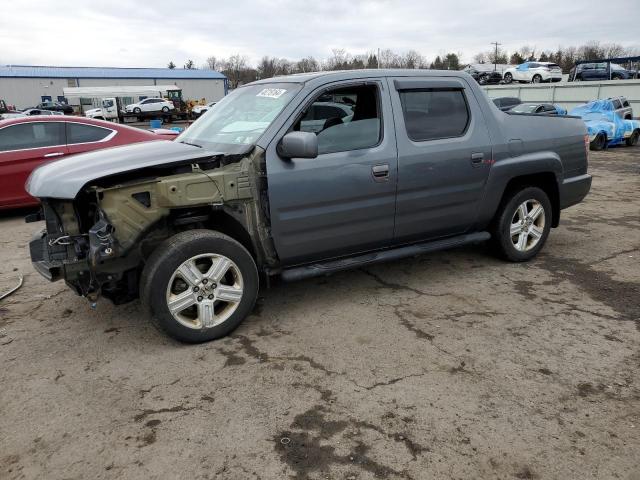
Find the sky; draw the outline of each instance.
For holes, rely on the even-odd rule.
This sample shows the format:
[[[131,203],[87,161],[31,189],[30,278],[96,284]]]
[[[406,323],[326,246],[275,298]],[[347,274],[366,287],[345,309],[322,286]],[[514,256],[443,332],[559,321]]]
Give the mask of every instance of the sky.
[[[0,64],[75,66],[164,67],[172,60],[179,68],[190,58],[200,67],[209,56],[224,57],[239,53],[255,63],[264,55],[295,59],[311,55],[318,59],[330,57],[332,49],[343,49],[354,55],[389,48],[399,53],[415,49],[430,61],[448,52],[461,52],[463,61],[470,61],[476,53],[492,49],[491,42],[498,41],[509,53],[526,44],[539,50],[582,44],[592,40],[637,48],[640,42],[632,32],[637,32],[640,24],[639,0],[609,0],[605,11],[601,0],[454,0],[424,1],[376,0],[227,0],[221,1],[207,0],[1,0],[0,33]]]

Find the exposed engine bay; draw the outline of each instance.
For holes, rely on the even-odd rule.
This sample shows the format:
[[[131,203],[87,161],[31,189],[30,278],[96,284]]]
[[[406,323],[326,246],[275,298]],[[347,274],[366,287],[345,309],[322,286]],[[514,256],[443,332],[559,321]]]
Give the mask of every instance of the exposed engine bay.
[[[218,155],[183,163],[150,167],[94,180],[82,188],[74,200],[42,198],[42,212],[32,221],[45,219],[46,229],[36,235],[30,244],[32,259],[39,272],[52,281],[62,279],[80,295],[88,297],[94,303],[101,294],[118,304],[138,297],[138,280],[144,261],[159,244],[176,233],[193,228],[214,228],[236,234],[247,249],[253,252],[259,266],[270,268],[277,266],[278,261],[270,234],[264,151],[255,146],[249,154],[233,157]]]

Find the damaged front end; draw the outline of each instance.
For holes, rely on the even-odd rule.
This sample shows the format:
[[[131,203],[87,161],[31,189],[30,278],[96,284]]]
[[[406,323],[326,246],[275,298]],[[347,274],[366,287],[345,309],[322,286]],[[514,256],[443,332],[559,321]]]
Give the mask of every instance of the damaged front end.
[[[114,235],[115,228],[107,219],[104,212],[96,208],[94,213],[97,220],[88,229],[84,228],[73,201],[42,199],[42,216],[45,221],[45,229],[35,234],[29,244],[31,259],[35,269],[50,281],[64,280],[78,294],[95,301],[100,291],[100,286],[117,278],[109,270],[100,268],[107,261],[117,256],[120,249]]]
[[[44,218],[46,229],[36,234],[30,243],[31,259],[36,270],[51,281],[63,279],[77,293],[95,302],[101,294],[119,305],[138,297],[138,282],[146,259],[160,243],[180,231],[196,228],[210,228],[244,235],[246,247],[254,253],[258,266],[272,266],[278,262],[270,236],[266,198],[266,176],[264,170],[264,151],[256,146],[248,155],[232,159],[221,157],[158,169],[129,172],[120,178],[114,176],[94,181],[84,187],[73,200],[42,198],[42,212],[36,220]]]
[[[45,229],[34,234],[29,246],[32,262],[36,270],[52,282],[64,278],[71,287],[80,295],[91,297],[91,294],[97,291],[98,280],[95,276],[95,265],[112,255],[114,250],[113,226],[108,223],[100,211],[100,219],[87,231],[83,233],[73,202],[69,201],[50,199],[43,199],[41,216],[45,221]]]

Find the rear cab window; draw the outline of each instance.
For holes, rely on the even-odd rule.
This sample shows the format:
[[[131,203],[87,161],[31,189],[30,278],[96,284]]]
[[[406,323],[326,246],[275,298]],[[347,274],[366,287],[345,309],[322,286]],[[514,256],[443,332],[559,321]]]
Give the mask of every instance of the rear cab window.
[[[63,122],[30,122],[28,123],[19,123],[0,129],[0,152],[58,146],[65,146],[65,130]]]

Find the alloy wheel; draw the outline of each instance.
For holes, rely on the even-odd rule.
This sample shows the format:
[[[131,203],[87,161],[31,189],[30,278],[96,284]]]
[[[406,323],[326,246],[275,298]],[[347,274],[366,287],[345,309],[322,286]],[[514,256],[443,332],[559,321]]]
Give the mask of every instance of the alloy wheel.
[[[516,210],[512,218],[510,228],[510,238],[515,249],[521,252],[525,252],[535,248],[543,234],[545,226],[545,212],[541,203],[534,199],[529,199],[520,204]]]
[[[222,255],[214,254],[203,254],[192,257],[181,264],[174,272],[168,284],[166,295],[167,308],[176,321],[189,328],[196,329],[210,328],[222,324],[234,313],[242,300],[244,283],[239,267],[230,259]]]

